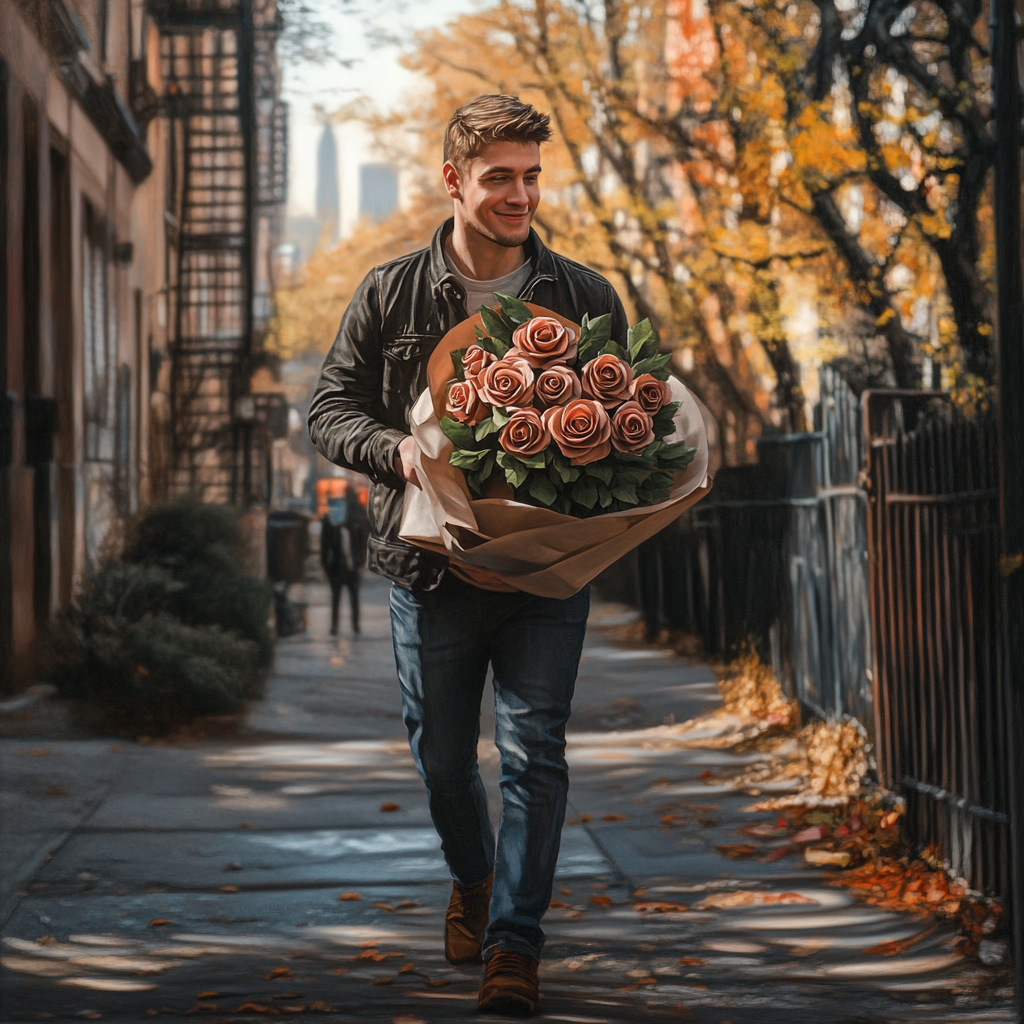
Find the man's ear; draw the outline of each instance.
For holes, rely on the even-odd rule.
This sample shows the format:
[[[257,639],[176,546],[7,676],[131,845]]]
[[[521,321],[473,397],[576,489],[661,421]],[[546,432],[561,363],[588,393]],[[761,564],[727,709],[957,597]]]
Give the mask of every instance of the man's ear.
[[[446,188],[450,196],[455,200],[461,200],[462,179],[458,170],[451,161],[446,161],[442,170],[442,174]]]

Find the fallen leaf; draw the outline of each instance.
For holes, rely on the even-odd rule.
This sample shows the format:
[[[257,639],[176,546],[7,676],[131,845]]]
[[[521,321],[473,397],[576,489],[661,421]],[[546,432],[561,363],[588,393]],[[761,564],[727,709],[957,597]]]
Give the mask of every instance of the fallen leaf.
[[[91,1020],[100,1019],[102,1015],[96,1011],[90,1010],[83,1010],[76,1013],[76,1016]]]
[[[399,910],[416,908],[422,905],[421,902],[409,899],[404,899],[395,906]]]
[[[688,908],[684,905],[676,902],[655,900],[649,900],[633,904],[633,909],[639,913],[679,913],[686,912]]]
[[[232,885],[224,885],[219,887],[219,891],[230,893],[235,893],[239,891],[239,887]]]
[[[362,896],[358,893],[353,891],[344,891],[338,898],[337,896],[338,901],[358,901],[362,900]]]
[[[371,905],[375,908],[383,910],[392,913],[396,911],[396,907],[390,904],[383,902],[375,902]]]
[[[897,823],[900,816],[900,811],[896,810],[883,815],[879,823],[881,829],[886,829]]]
[[[47,935],[39,937],[35,940],[37,944],[42,945],[48,945],[57,943],[58,941],[56,937]]]
[[[48,751],[43,748],[35,748],[31,750],[31,755],[35,757],[43,757],[48,756]]]
[[[602,820],[608,822],[613,822],[626,820],[627,815],[620,813],[610,813],[602,816]]]
[[[194,1006],[189,1009],[188,1013],[197,1013],[206,1011],[210,1011],[214,1012],[218,1010],[220,1004],[212,1002],[197,1002]]]
[[[348,969],[341,967],[336,968],[332,969],[331,973],[335,975],[341,975],[349,973]]]
[[[650,785],[652,787],[662,787],[668,785],[670,780],[664,777],[659,777],[651,782]]]
[[[376,986],[383,986],[390,985],[393,979],[389,977],[381,977],[374,980],[373,983]]]
[[[763,822],[749,826],[745,826],[739,829],[740,834],[758,838],[764,838],[773,835],[776,829],[773,823]]]
[[[239,1006],[234,1012],[245,1012],[266,1013],[271,1012],[271,1008],[265,1005],[249,1002]]]
[[[728,859],[735,860],[750,859],[757,851],[756,845],[749,843],[742,844],[720,844],[716,847],[722,855]]]
[[[588,902],[600,906],[611,906],[613,901],[610,897],[601,895],[593,896],[588,897]]]
[[[557,900],[551,900],[549,905],[551,909],[570,909],[570,904]]]
[[[560,895],[567,896],[573,896],[573,890],[566,888],[561,888],[558,890]]]
[[[165,926],[171,923],[168,919],[158,917],[149,921],[148,926],[151,927]]]
[[[443,987],[448,985],[451,983],[450,979],[444,978],[436,978],[424,977],[424,983],[430,987]]]
[[[706,769],[700,773],[698,777],[699,780],[706,781],[710,780],[714,778],[714,773],[711,769]]]
[[[699,910],[722,909],[731,909],[759,905],[816,905],[818,901],[794,892],[777,893],[764,891],[743,890],[733,892],[712,894],[701,901],[695,909]]]
[[[679,963],[688,966],[702,966],[707,962],[703,959],[698,957],[683,957],[679,959]]]
[[[592,820],[590,815],[585,813],[580,815],[579,819],[581,823],[587,823]]]
[[[579,818],[572,818],[570,819],[566,819],[565,824],[568,825],[575,825],[579,823]]]
[[[380,806],[380,812],[389,813],[400,810],[400,805],[393,802],[386,802]]]
[[[875,955],[890,956],[899,955],[905,952],[922,940],[935,932],[936,925],[928,929],[903,940],[895,940],[883,942],[875,945],[862,951],[864,955]]]
[[[807,863],[813,866],[831,866],[844,868],[849,865],[852,856],[846,851],[834,851],[806,848],[804,856]]]
[[[643,896],[647,891],[648,886],[641,886],[635,890],[632,895],[636,898]]]
[[[354,960],[369,960],[375,962],[380,962],[387,959],[387,954],[381,953],[376,949],[370,948],[351,958]]]
[[[416,969],[415,963],[409,962],[400,968],[397,973],[400,975],[412,972]]]
[[[308,1005],[307,1009],[310,1010],[322,1012],[331,1012],[334,1008],[321,999]]]
[[[769,863],[774,862],[786,856],[792,852],[790,846],[784,846],[771,851],[761,860]]]
[[[666,814],[661,817],[661,823],[668,826],[675,825],[680,826],[684,826],[687,820],[685,816],[681,814]]]
[[[272,969],[269,973],[268,973],[263,976],[265,980],[271,980],[281,978],[286,978],[291,977],[291,971],[289,967],[283,966]]]
[[[205,991],[200,993],[196,997],[197,1000],[207,1000],[220,997],[220,993],[215,991]]]
[[[821,826],[814,826],[798,832],[793,838],[793,841],[800,844],[821,841],[827,834],[827,830]]]
[[[851,830],[845,825],[841,825],[835,829],[835,835],[838,837],[844,837],[851,834]]]
[[[289,1013],[303,1013],[307,1010],[305,1004],[301,1005],[283,1005],[279,1008],[284,1012]]]

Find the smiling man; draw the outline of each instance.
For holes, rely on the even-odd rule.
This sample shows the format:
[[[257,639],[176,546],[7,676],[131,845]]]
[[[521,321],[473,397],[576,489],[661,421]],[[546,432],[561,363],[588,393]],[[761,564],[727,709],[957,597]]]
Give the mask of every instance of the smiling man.
[[[491,1012],[516,1014],[534,1011],[538,997],[537,968],[543,944],[542,917],[549,904],[565,809],[568,782],[564,738],[589,609],[588,590],[562,601],[513,591],[488,576],[456,573],[442,556],[409,545],[398,538],[406,487],[416,486],[408,412],[426,384],[426,361],[441,336],[484,304],[496,305],[495,292],[520,296],[579,323],[583,315],[612,314],[612,337],[625,341],[626,315],[610,284],[598,274],[548,250],[530,226],[539,202],[540,146],[550,138],[549,117],[515,97],[486,94],[457,110],[446,128],[443,177],[455,214],[437,230],[430,247],[375,268],[367,275],[345,313],[312,402],[309,417],[310,436],[327,459],[371,478],[369,567],[392,581],[391,618],[397,669],[412,753],[427,787],[430,811],[454,882],[445,928],[445,955],[455,966],[486,962],[478,1005]],[[501,759],[502,812],[496,840],[477,766],[480,706],[488,667],[493,667],[496,737]]]

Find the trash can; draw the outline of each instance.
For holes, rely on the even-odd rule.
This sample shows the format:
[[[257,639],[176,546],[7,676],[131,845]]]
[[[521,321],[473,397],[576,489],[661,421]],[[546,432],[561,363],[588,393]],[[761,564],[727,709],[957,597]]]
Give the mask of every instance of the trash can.
[[[297,583],[304,579],[305,561],[308,548],[308,517],[300,512],[279,510],[268,513],[266,526],[267,546],[267,569],[269,578],[274,582]]]

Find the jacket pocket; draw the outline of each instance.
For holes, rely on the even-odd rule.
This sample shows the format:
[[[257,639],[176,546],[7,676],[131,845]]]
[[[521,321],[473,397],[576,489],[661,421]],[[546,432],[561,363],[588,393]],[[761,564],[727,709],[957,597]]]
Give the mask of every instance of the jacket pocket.
[[[428,357],[439,340],[437,336],[408,334],[395,337],[384,337],[383,342],[383,400],[385,407],[391,415],[400,414],[403,422],[408,423],[408,412],[414,400],[426,385],[426,365]]]

